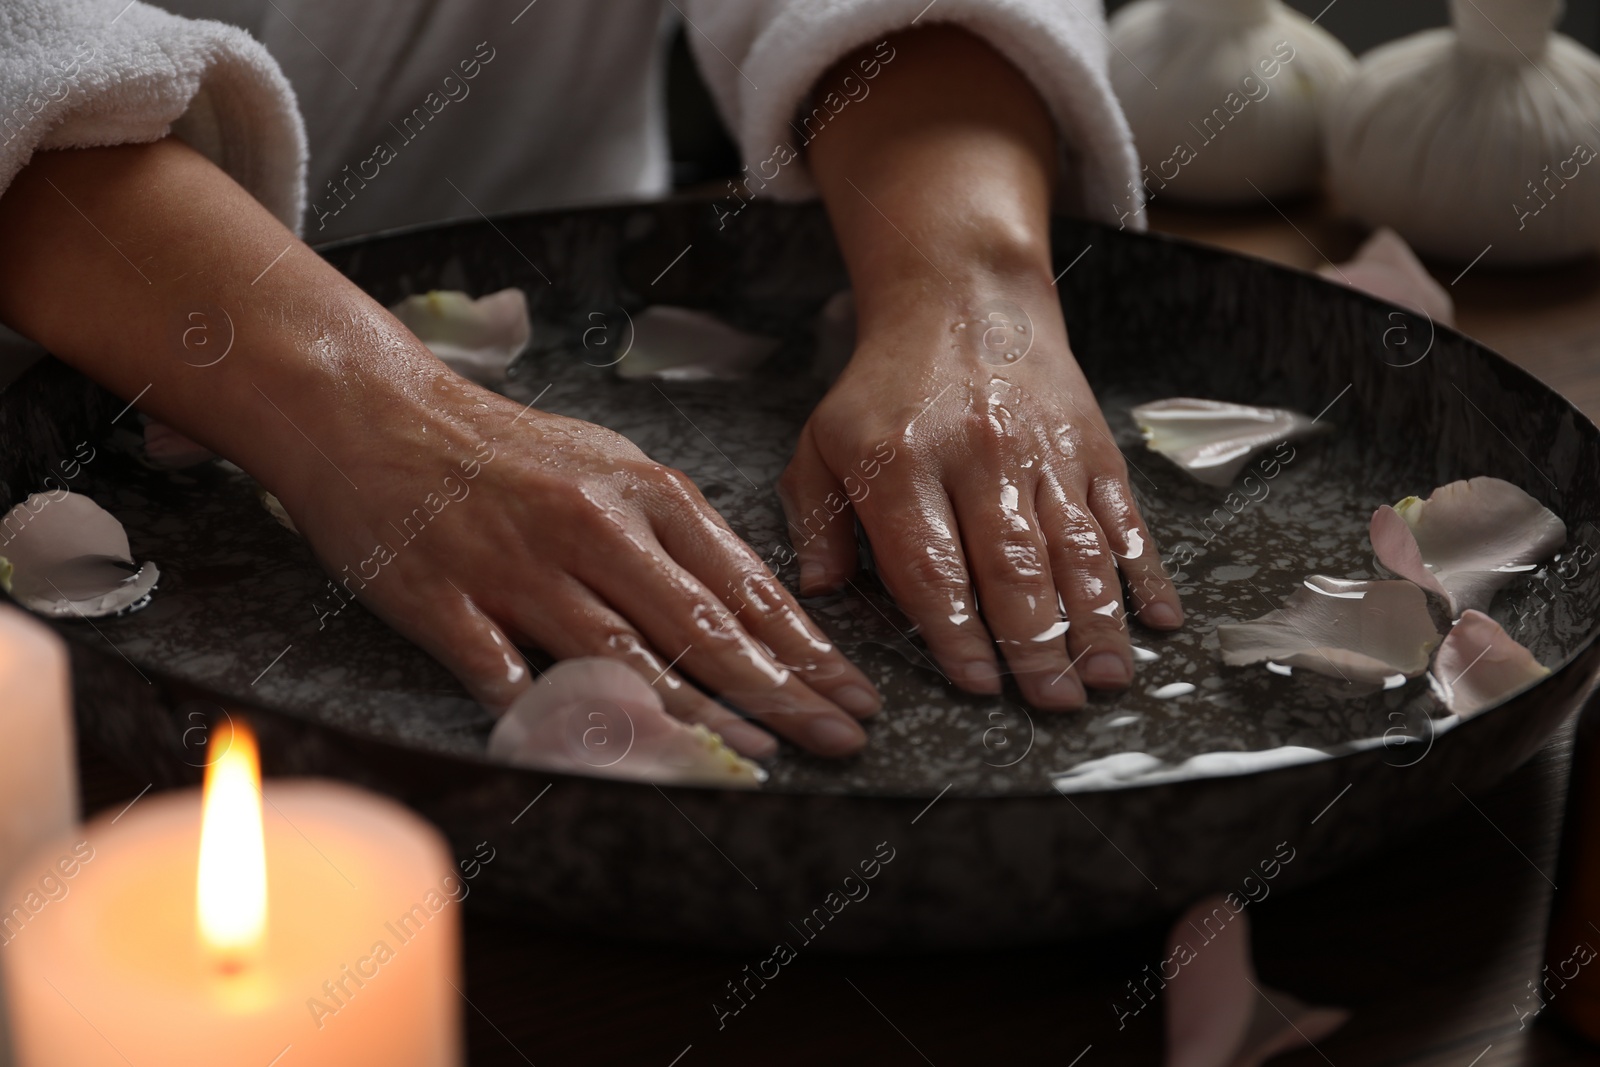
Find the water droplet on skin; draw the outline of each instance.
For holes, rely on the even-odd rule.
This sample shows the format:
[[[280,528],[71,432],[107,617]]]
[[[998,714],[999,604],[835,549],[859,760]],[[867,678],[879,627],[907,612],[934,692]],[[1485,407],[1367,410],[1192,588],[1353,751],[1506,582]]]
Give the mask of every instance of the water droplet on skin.
[[[1266,663],[1266,668],[1271,672],[1286,677],[1292,674],[1293,668],[1289,666],[1270,661]]]
[[[1033,642],[1040,643],[1053,640],[1065,634],[1069,627],[1069,623],[1064,620],[1056,623],[1032,638]]]
[[[1196,688],[1192,683],[1179,682],[1165,685],[1153,690],[1151,695],[1158,699],[1170,699],[1187,695],[1193,693]]]
[[[1114,617],[1118,612],[1120,605],[1119,601],[1113,600],[1102,606],[1092,609],[1094,613],[1109,617]]]
[[[1133,659],[1135,663],[1145,663],[1154,662],[1160,659],[1160,655],[1154,651],[1146,649],[1133,644],[1132,649]]]

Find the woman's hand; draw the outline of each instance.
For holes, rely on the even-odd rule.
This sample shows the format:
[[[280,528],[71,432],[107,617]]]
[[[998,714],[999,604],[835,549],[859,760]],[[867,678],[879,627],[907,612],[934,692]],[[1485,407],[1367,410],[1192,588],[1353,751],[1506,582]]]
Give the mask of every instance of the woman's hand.
[[[433,386],[429,404],[395,410],[323,446],[349,483],[329,469],[297,483],[283,502],[328,570],[377,615],[438,658],[485,704],[502,708],[529,685],[528,671],[513,642],[543,649],[558,658],[606,655],[624,660],[660,691],[669,711],[686,721],[705,723],[745,755],[770,756],[776,742],[689,684],[690,676],[789,740],[823,755],[847,755],[866,743],[862,729],[845,710],[864,718],[880,706],[872,686],[819,631],[751,549],[731,530],[685,475],[651,461],[624,437],[602,427],[533,410],[446,375]]]
[[[1162,630],[1182,625],[1181,607],[1129,490],[1125,465],[1070,350],[1050,267],[1049,211],[1057,144],[1053,120],[1026,78],[983,41],[952,25],[900,33],[872,51],[877,73],[867,92],[853,72],[865,58],[847,57],[817,85],[819,100],[849,98],[807,148],[854,285],[859,320],[856,354],[806,426],[782,486],[802,567],[802,593],[821,591],[848,578],[854,567],[853,519],[862,521],[885,584],[922,633],[950,680],[978,693],[999,691],[995,641],[1028,700],[1042,707],[1073,708],[1084,703],[1083,686],[1124,687],[1133,671],[1118,574],[1130,580],[1140,620]],[[875,479],[863,480],[864,463],[877,463]]]
[[[893,597],[918,627],[947,677],[970,691],[999,692],[996,643],[1029,702],[1043,708],[1077,708],[1086,700],[1083,686],[1122,687],[1132,678],[1132,656],[1123,613],[1119,570],[1133,591],[1141,621],[1160,630],[1178,627],[1182,611],[1130,492],[1126,467],[1070,350],[1054,290],[1022,283],[987,301],[974,298],[963,312],[941,319],[941,300],[892,331],[862,335],[851,363],[810,418],[779,487],[801,563],[803,595],[842,585],[856,571],[855,519],[866,528],[878,572]]]
[[[611,655],[626,661],[660,690],[670,711],[713,728],[746,755],[769,755],[776,742],[687,683],[691,676],[799,745],[830,756],[855,751],[866,739],[851,715],[870,715],[880,703],[870,684],[826,639],[683,475],[653,463],[622,437],[598,427],[528,409],[455,377],[389,314],[300,242],[229,178],[194,150],[171,138],[151,144],[38,153],[0,198],[0,318],[148,412],[243,467],[280,498],[338,585],[443,661],[482,701],[501,707],[531,683],[514,638],[558,656]],[[220,327],[224,311],[234,339],[226,358],[197,365],[173,339],[199,316]]]

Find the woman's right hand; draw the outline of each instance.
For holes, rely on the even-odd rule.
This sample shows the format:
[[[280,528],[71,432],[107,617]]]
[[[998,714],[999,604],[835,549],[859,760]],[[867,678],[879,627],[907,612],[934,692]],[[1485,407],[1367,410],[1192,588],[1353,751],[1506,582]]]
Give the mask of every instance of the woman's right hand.
[[[775,751],[775,739],[700,692],[691,677],[778,734],[815,753],[839,757],[862,748],[866,736],[854,719],[874,714],[881,701],[868,679],[832,645],[751,549],[726,524],[685,474],[653,462],[624,437],[605,428],[527,408],[445,373],[430,386],[429,402],[376,405],[366,399],[343,425],[362,427],[327,450],[330,466],[283,486],[282,501],[328,570],[378,616],[438,658],[484,703],[502,709],[533,682],[515,641],[563,658],[598,655],[621,658],[658,689],[670,713],[714,730],[741,753],[760,757]]]
[[[621,435],[530,409],[456,377],[389,313],[315,254],[208,159],[173,137],[149,144],[39,152],[0,196],[0,318],[165,423],[240,465],[279,497],[331,575],[383,619],[443,661],[477,698],[501,709],[533,682],[513,638],[558,656],[609,655],[626,661],[661,692],[669,712],[709,726],[743,754],[768,755],[776,741],[688,683],[691,677],[784,737],[817,753],[844,756],[866,742],[855,719],[877,710],[878,696],[684,476],[652,462]],[[197,363],[172,339],[175,322],[187,326],[200,318],[230,330],[227,358]]]

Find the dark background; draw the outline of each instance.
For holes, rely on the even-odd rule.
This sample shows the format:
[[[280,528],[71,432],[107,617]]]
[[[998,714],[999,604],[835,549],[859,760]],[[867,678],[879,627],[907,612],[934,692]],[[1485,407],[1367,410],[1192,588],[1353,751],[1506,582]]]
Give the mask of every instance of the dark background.
[[[717,115],[689,53],[682,27],[673,42],[668,72],[668,109],[674,185],[678,188],[718,180],[739,171],[739,155]],[[1331,0],[1287,0],[1290,6],[1312,18],[1322,15],[1317,23],[1340,39],[1358,56],[1377,45],[1416,32],[1448,23],[1448,0]],[[1600,50],[1600,0],[1569,1],[1560,29],[1591,49]],[[1124,6],[1129,0],[1107,0],[1108,12]]]

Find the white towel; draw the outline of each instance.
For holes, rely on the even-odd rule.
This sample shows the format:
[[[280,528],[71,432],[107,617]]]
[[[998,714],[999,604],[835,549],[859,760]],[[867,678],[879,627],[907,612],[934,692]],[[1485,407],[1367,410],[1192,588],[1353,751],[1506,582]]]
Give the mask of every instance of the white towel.
[[[241,30],[215,22],[183,19],[142,3],[123,0],[5,0],[0,5],[0,191],[39,150],[150,142],[174,133],[211,159],[283,222],[298,231],[304,206],[305,139],[292,89],[267,51]]]
[[[212,158],[278,216],[299,230],[305,203],[306,140],[279,62],[301,97],[318,105],[310,123],[314,211],[304,214],[313,240],[445,218],[666,193],[666,143],[660,93],[660,14],[674,14],[661,0],[580,0],[513,7],[486,0],[388,0],[378,25],[362,29],[367,13],[326,0],[181,0],[184,11],[225,16],[259,33],[272,55],[237,28],[177,18],[142,3],[119,0],[0,0],[0,190],[38,149],[155,140],[170,130]],[[844,54],[917,24],[953,22],[984,38],[1028,76],[1046,101],[1060,131],[1063,161],[1057,207],[1123,225],[1144,225],[1132,138],[1109,86],[1101,0],[682,0],[696,58],[753,174],[784,144],[795,155],[763,192],[788,199],[815,195],[797,130],[818,103],[809,99],[814,82]],[[399,127],[426,96],[438,114],[412,148]],[[474,56],[495,57],[469,85],[455,71]],[[381,143],[399,157],[374,178],[371,157]],[[465,98],[443,109],[452,84]]]
[[[811,87],[843,55],[914,25],[935,22],[956,24],[985,40],[1027,76],[1048,105],[1060,134],[1063,159],[1056,201],[1061,209],[1142,230],[1144,223],[1143,198],[1131,133],[1109,85],[1103,10],[1100,0],[841,0],[688,0],[689,39],[702,73],[753,174],[782,145],[797,153],[807,134],[803,119],[817,104],[809,99]],[[816,195],[810,176],[802,163],[767,167],[761,174],[777,172],[762,193],[790,199]]]

